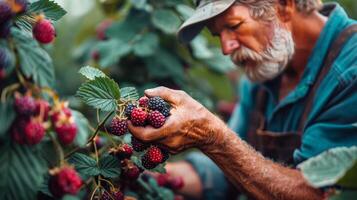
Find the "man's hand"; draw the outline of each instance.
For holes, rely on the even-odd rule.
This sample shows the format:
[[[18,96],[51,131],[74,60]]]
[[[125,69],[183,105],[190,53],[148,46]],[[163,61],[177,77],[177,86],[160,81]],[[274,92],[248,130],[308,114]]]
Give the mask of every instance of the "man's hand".
[[[149,97],[159,96],[169,103],[170,103],[172,107],[170,116],[165,123],[163,127],[157,129],[150,127],[137,127],[129,123],[129,128],[132,134],[139,139],[145,142],[150,142],[154,141],[165,146],[173,153],[177,153],[185,149],[193,147],[201,148],[205,148],[217,141],[217,134],[219,129],[226,126],[223,122],[199,103],[182,91],[169,89],[164,87],[160,87],[144,91],[145,95]]]

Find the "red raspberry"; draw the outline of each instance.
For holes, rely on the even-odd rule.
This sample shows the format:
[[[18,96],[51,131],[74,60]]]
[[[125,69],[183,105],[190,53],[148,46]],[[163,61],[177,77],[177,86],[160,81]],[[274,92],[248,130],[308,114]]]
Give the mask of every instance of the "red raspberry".
[[[76,195],[82,185],[82,181],[80,177],[76,171],[71,167],[65,166],[60,169],[56,168],[58,169],[51,170],[51,176],[49,180],[49,189],[52,194],[56,197],[61,197],[67,194]]]
[[[40,42],[41,43],[46,44],[51,43],[54,39],[56,35],[54,26],[52,24],[49,20],[45,19],[40,19],[35,25],[33,29],[33,34],[36,40]]]
[[[144,109],[140,108],[134,108],[131,114],[131,122],[132,122],[134,126],[144,126],[148,115],[147,116],[147,112]]]
[[[36,99],[35,105],[36,103],[36,108],[35,115],[38,116],[41,114],[43,115],[43,120],[46,121],[48,120],[49,113],[51,108],[49,102],[46,102],[48,101],[42,99],[38,99],[37,101]]]
[[[40,143],[43,138],[45,134],[45,129],[41,123],[33,120],[30,120],[25,126],[23,130],[24,132],[25,143],[29,145],[34,145]]]
[[[141,141],[133,136],[131,138],[131,143],[133,148],[136,152],[140,152],[148,148],[149,146],[149,144],[147,144]]]
[[[139,104],[139,106],[144,107],[142,108],[147,108],[148,106],[149,98],[145,96],[143,97],[142,97],[138,100]]]
[[[160,174],[157,176],[155,178],[159,186],[164,187],[168,185],[169,183],[169,174],[165,173],[167,174]]]
[[[57,134],[59,141],[64,145],[66,145],[71,144],[74,140],[76,136],[77,132],[77,126],[76,124],[72,122],[73,123],[66,123],[56,126],[55,127],[55,131]]]
[[[114,117],[110,125],[109,132],[114,135],[120,136],[126,134],[128,130],[128,124],[126,119],[121,119],[118,117]]]
[[[106,190],[103,194],[101,198],[101,200],[124,200],[124,194],[119,190],[115,190],[117,191],[111,191],[109,194]]]
[[[151,146],[148,150],[144,155],[142,158],[142,165],[147,169],[151,169],[155,167],[159,164],[162,163],[163,159],[163,155],[160,149],[156,146]]]
[[[150,125],[151,125],[155,128],[159,128],[164,125],[166,119],[165,116],[158,111],[151,111],[148,116],[148,121]]]
[[[27,95],[23,96],[19,95],[20,96],[15,97],[15,102],[14,104],[16,112],[21,116],[27,117],[32,115],[35,113],[36,107],[35,101],[31,96]]]
[[[63,121],[65,121],[72,117],[72,113],[71,110],[66,106],[68,105],[61,105],[60,108],[56,108],[56,111],[50,113],[52,123],[55,124],[59,123]]]

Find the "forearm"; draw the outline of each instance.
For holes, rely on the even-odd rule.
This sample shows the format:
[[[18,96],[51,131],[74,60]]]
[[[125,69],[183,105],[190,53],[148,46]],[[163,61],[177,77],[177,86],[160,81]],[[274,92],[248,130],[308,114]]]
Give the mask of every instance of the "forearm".
[[[243,141],[232,131],[225,126],[224,129],[221,125],[219,129],[210,129],[212,130],[219,131],[219,134],[215,133],[215,135],[220,135],[220,137],[216,137],[214,142],[209,146],[200,149],[208,156],[223,170],[226,175],[236,187],[244,189],[248,194],[256,199],[286,199],[291,200],[306,199],[323,199],[323,192],[317,189],[310,187],[304,180],[302,175],[298,170],[289,168],[275,163],[265,158]]]

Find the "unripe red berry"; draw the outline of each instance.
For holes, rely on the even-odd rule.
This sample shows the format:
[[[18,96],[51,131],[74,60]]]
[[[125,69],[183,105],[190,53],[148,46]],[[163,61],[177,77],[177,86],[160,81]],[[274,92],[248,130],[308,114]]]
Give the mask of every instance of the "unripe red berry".
[[[59,125],[55,126],[55,131],[57,134],[59,140],[63,145],[67,145],[71,144],[74,140],[76,136],[77,132],[77,125],[73,122],[71,123],[66,123]]]
[[[45,129],[43,125],[41,123],[34,120],[29,120],[27,124],[25,126],[23,130],[24,131],[25,143],[29,145],[34,145],[40,143],[43,138],[45,134]]]
[[[147,112],[144,109],[140,108],[134,108],[132,112],[131,113],[131,121],[134,126],[144,126],[148,115],[147,116]]]
[[[151,111],[148,116],[148,120],[149,124],[155,128],[159,128],[164,125],[166,119],[164,115],[158,111]]]
[[[46,44],[51,43],[54,39],[56,35],[54,26],[52,24],[49,20],[45,19],[40,19],[35,25],[33,28],[33,34],[36,40],[40,42],[41,43]]]
[[[139,106],[144,108],[148,107],[149,98],[145,96],[143,97],[142,97],[138,100],[139,104]]]

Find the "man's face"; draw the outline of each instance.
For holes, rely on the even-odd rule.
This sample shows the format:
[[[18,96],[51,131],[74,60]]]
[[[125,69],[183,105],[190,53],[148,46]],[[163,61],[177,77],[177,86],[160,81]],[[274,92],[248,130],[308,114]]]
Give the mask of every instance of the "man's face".
[[[294,43],[290,31],[286,29],[278,19],[271,21],[258,20],[251,17],[247,7],[240,5],[234,5],[222,14],[214,18],[209,22],[208,27],[212,34],[220,37],[222,52],[226,55],[230,55],[233,62],[239,67],[243,67],[249,79],[255,82],[262,82],[273,79],[281,73],[286,67],[294,52]]]

